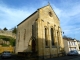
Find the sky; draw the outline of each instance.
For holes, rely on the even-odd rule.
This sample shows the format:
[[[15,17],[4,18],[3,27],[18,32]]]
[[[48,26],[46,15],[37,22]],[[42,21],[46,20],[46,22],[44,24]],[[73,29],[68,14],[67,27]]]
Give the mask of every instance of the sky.
[[[5,27],[9,29],[10,29],[16,26],[22,21],[34,12],[39,8],[43,7],[44,6],[48,5],[48,1],[49,2],[55,12],[58,17],[60,21],[60,25],[62,29],[62,31],[65,33],[62,35],[65,35],[69,37],[76,38],[78,40],[80,40],[80,0],[0,0],[0,29],[3,29]]]

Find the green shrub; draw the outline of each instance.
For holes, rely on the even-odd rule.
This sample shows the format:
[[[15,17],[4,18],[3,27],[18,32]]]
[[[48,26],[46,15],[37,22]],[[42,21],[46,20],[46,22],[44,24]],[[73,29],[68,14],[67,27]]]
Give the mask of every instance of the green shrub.
[[[15,40],[17,40],[9,36],[6,36],[0,35],[0,39],[4,40],[5,41],[9,41],[11,46],[15,46]],[[2,44],[3,46],[7,46],[7,44]]]

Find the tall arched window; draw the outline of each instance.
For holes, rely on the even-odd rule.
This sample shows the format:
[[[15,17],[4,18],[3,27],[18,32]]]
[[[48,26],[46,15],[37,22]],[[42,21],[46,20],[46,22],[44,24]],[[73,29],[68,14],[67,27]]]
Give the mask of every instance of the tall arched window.
[[[24,41],[26,37],[26,29],[24,29]]]
[[[20,39],[20,31],[18,34],[18,45],[19,47]]]
[[[48,46],[48,42],[47,35],[47,28],[45,28],[45,46]]]
[[[51,38],[52,46],[54,46],[54,32],[52,27],[51,29]]]
[[[57,31],[57,35],[58,45],[60,45],[59,36],[59,31]]]

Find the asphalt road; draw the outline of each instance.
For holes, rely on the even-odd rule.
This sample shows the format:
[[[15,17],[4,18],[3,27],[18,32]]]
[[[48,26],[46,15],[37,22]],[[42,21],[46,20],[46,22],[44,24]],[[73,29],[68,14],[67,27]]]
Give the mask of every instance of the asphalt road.
[[[79,58],[69,59],[72,60],[80,60],[80,57],[77,57]]]
[[[17,57],[16,55],[11,56],[13,57],[7,58],[2,58],[0,55],[0,60],[25,60],[25,59],[21,57]]]
[[[48,60],[76,60],[74,59],[80,60],[80,56],[62,56],[64,57],[53,58],[45,59]]]
[[[80,56],[62,56],[64,57],[59,57],[55,58],[43,59],[46,60],[80,60]],[[18,57],[15,55],[10,58],[1,58],[1,57],[0,55],[0,60],[39,60],[37,59],[32,59],[34,58],[29,59],[25,58],[27,59],[20,57]]]

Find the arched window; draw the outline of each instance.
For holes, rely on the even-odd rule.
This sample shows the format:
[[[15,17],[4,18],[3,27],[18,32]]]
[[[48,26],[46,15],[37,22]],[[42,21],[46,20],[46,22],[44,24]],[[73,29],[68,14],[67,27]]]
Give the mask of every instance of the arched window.
[[[18,45],[19,47],[20,39],[20,31],[18,34]]]
[[[26,37],[26,29],[24,29],[24,41]]]
[[[54,32],[52,27],[51,29],[51,38],[52,46],[54,46]]]
[[[57,37],[58,43],[60,46],[59,35],[59,31],[57,31]]]
[[[48,46],[48,42],[47,35],[47,28],[45,28],[45,46]]]

